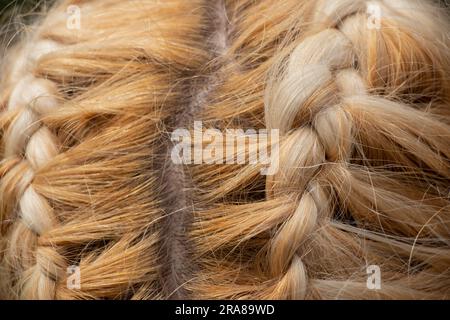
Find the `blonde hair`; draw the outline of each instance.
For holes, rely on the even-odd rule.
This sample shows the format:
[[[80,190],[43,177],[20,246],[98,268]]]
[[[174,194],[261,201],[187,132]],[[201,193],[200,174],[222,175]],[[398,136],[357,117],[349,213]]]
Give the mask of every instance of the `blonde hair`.
[[[120,0],[62,1],[55,4],[42,19],[33,25],[3,61],[0,103],[0,198],[1,240],[0,297],[11,299],[165,299],[172,298],[235,299],[362,299],[381,298],[448,299],[450,295],[450,61],[447,11],[430,1],[385,0],[368,3],[381,12],[374,26],[365,0],[293,0],[135,1],[132,5]],[[258,164],[175,165],[170,159],[172,130],[192,127],[195,120],[202,120],[207,126],[225,130],[229,128],[280,129],[279,170],[274,176],[262,176]],[[367,285],[367,266],[378,265],[382,276],[381,288],[372,291]],[[66,28],[66,10],[69,5],[80,6],[81,28]],[[69,265],[80,268],[80,288],[67,287]]]

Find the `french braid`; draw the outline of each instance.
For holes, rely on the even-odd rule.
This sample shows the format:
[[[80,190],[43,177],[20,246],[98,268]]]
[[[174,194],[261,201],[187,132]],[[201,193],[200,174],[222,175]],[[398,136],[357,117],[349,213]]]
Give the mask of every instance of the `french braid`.
[[[2,85],[1,135],[2,139],[0,181],[2,232],[2,251],[0,285],[1,296],[15,299],[138,298],[160,297],[162,284],[155,282],[161,271],[159,234],[161,210],[150,185],[156,183],[160,165],[145,155],[161,153],[161,142],[166,137],[157,133],[164,128],[164,119],[174,111],[174,96],[182,97],[183,84],[171,90],[172,82],[191,73],[206,54],[198,40],[201,30],[202,10],[187,16],[183,13],[198,9],[197,2],[183,3],[169,0],[162,6],[150,1],[137,1],[133,7],[122,1],[60,1],[48,13],[42,21],[38,21],[16,51],[11,51],[12,57],[7,57]],[[83,28],[71,30],[66,28],[66,10],[69,5],[79,5]],[[69,267],[80,268],[81,287],[69,288]],[[125,22],[131,29],[117,33],[117,27]],[[185,27],[185,31],[173,32],[174,25]],[[186,60],[187,52],[194,55],[191,60]],[[164,21],[166,28],[153,21]]]
[[[256,169],[215,170],[227,181],[224,185],[219,178],[205,181],[209,168],[198,168],[200,190],[216,189],[216,201],[225,202],[213,210],[200,210],[193,234],[205,265],[198,284],[191,287],[194,292],[217,298],[275,298],[279,299],[328,298],[440,298],[448,296],[448,235],[445,224],[448,213],[449,146],[448,108],[442,106],[448,102],[448,58],[439,54],[449,43],[440,29],[448,23],[432,4],[418,2],[377,1],[382,16],[379,28],[370,28],[366,1],[317,1],[313,4],[301,1],[296,10],[286,6],[285,11],[300,12],[296,18],[301,21],[274,56],[247,72],[258,79],[258,70],[267,75],[264,101],[265,128],[280,130],[279,169],[277,174],[255,182]],[[232,195],[250,185],[265,185],[265,200],[251,204],[236,204],[242,197],[223,200],[224,194]],[[371,264],[379,265],[384,272],[383,290],[369,290],[366,285],[366,267]],[[250,104],[233,110],[233,118],[244,119],[255,116]],[[228,111],[217,109],[230,104],[230,98],[215,104],[214,114],[227,115]],[[289,16],[282,8],[266,3],[266,9]],[[280,24],[273,26],[266,20],[266,34],[271,34]],[[249,17],[260,9],[256,6],[241,14]],[[266,47],[260,46],[254,55],[264,55]],[[246,43],[244,31],[236,42]],[[215,269],[210,262],[220,260],[220,266]],[[246,89],[236,88],[235,96]],[[442,281],[433,285],[432,277]],[[255,103],[255,109],[264,107]],[[247,101],[249,94],[242,94]]]
[[[377,109],[384,109],[383,104],[391,108],[383,116],[395,115],[411,106],[393,103],[381,96],[371,97],[365,88],[374,82],[369,76],[367,56],[354,43],[366,27],[366,1],[318,1],[311,34],[302,39],[290,55],[283,75],[268,87],[265,113],[267,127],[280,128],[285,134],[280,150],[280,173],[268,182],[266,186],[269,195],[293,190],[298,196],[298,206],[287,221],[278,229],[276,235],[270,240],[269,263],[272,276],[281,278],[276,292],[280,298],[304,298],[308,289],[308,274],[301,258],[302,250],[309,237],[315,230],[331,220],[333,214],[326,205],[326,189],[318,182],[325,174],[325,180],[337,171],[351,179],[355,176],[350,163],[351,158],[355,157],[354,144],[359,142],[353,133],[367,123],[361,123],[360,108],[367,112],[382,113]],[[427,158],[430,169],[448,179],[449,169],[448,127],[431,118],[417,112],[416,116],[435,129],[440,154],[434,154],[428,147],[421,154]],[[418,12],[417,21],[422,13],[414,2],[395,8],[392,1],[379,2],[383,14],[390,18],[398,9],[407,16]],[[426,209],[407,216],[423,227],[431,217]],[[398,133],[390,137],[402,146],[400,131],[408,132],[410,125],[407,121],[390,125],[398,128]],[[343,180],[329,182],[329,187],[336,193],[342,189]],[[426,140],[429,134],[424,132],[412,132],[417,138]],[[382,31],[369,31],[368,37],[382,37]],[[318,92],[335,91],[322,100]],[[425,145],[409,145],[408,150],[419,150]],[[387,124],[388,118],[382,116],[375,120]],[[402,29],[401,22],[394,19],[391,23]],[[359,201],[349,196],[343,202]],[[446,249],[441,252],[443,258],[449,254]],[[438,235],[445,239],[445,232]],[[293,86],[303,88],[296,91]],[[384,148],[390,148],[387,143]]]

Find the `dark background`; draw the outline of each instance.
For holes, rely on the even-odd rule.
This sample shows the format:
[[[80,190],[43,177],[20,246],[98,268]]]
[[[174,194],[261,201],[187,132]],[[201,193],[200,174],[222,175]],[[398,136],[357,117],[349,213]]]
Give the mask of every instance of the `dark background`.
[[[0,0],[0,21],[2,28],[6,24],[14,22],[15,18],[26,18],[34,15],[53,2],[53,0]]]

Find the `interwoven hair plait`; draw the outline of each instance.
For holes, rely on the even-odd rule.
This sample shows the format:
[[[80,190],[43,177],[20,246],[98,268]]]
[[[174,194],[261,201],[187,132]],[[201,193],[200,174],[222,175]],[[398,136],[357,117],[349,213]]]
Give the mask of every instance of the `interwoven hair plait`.
[[[0,299],[450,299],[450,15],[436,1],[410,0],[260,0],[137,0],[132,3],[120,0],[60,0],[31,25],[1,59],[0,108]],[[263,164],[254,162],[211,161],[175,162],[173,132],[186,132],[196,136],[199,122],[204,132],[230,134],[231,129],[278,133],[278,143],[269,147],[272,159],[277,159],[276,171],[264,175]],[[381,286],[374,289],[368,285],[368,266],[377,266],[381,275]],[[68,7],[77,10],[79,25],[69,27]],[[79,277],[77,286],[70,286],[74,267]]]

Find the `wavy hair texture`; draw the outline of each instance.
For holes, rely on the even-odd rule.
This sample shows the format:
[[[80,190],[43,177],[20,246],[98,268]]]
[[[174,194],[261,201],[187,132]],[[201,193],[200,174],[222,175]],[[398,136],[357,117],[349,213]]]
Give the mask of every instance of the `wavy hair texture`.
[[[2,60],[0,100],[0,297],[10,299],[349,299],[450,299],[450,22],[447,12],[432,1],[407,0],[281,0],[165,0],[116,0],[64,1],[57,2],[40,20],[29,26],[21,39]],[[170,133],[177,128],[192,129],[196,119],[211,128],[280,129],[279,170],[273,177],[260,175],[260,165],[246,164],[175,165],[169,157],[173,146]],[[381,271],[381,290],[368,289],[366,267],[377,264]],[[68,5],[80,6],[82,28],[73,30],[66,27]],[[67,288],[67,267],[76,265],[80,268],[81,288]],[[370,27],[367,5],[377,5],[382,16],[378,27]]]

